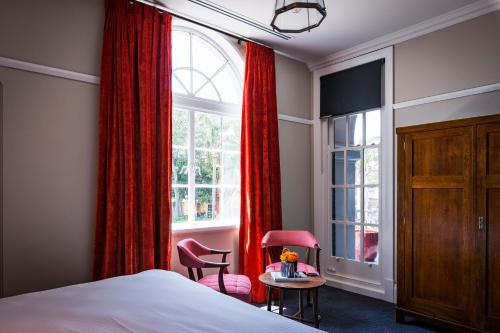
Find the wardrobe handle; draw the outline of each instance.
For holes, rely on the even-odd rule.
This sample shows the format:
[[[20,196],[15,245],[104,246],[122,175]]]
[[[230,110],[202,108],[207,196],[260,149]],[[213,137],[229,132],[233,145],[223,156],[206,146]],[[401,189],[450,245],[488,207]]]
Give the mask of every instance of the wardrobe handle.
[[[478,223],[478,229],[480,230],[484,230],[485,226],[484,216],[483,218],[483,216],[479,216]]]

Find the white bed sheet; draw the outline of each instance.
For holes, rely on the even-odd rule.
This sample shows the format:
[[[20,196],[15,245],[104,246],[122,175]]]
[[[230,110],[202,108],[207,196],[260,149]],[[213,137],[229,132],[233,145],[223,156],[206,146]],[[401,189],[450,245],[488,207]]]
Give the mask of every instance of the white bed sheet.
[[[177,273],[160,270],[151,270],[137,274],[113,278],[100,281],[0,299],[0,333],[22,333],[27,332],[48,333],[71,332],[108,332],[142,332],[201,332],[206,333],[219,332],[264,333],[316,333],[321,331],[275,314],[263,310],[193,282]]]

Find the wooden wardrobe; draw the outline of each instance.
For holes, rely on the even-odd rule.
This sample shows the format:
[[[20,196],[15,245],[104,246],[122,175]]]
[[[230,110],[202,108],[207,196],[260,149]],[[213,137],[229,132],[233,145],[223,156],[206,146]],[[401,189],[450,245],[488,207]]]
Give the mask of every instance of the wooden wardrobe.
[[[466,332],[475,331],[500,332],[500,115],[489,116],[401,128],[397,128],[398,140],[398,176],[397,271],[397,298],[396,319],[400,322],[408,314],[430,320]]]

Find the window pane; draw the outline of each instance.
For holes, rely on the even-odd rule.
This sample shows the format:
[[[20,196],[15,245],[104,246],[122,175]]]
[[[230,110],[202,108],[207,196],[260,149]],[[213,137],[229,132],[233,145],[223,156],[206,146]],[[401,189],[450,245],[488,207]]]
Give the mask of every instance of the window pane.
[[[193,74],[192,80],[193,78],[193,95],[194,93],[197,97],[200,89],[201,88],[206,84],[209,84],[208,79],[204,76],[196,71],[193,71],[192,76]]]
[[[366,113],[366,145],[379,144],[380,142],[380,110],[374,110],[376,111],[371,111]]]
[[[347,183],[350,184],[354,184],[359,185],[361,182],[361,152],[358,150],[350,150],[348,151],[347,152]]]
[[[220,185],[221,181],[221,176],[220,153],[215,152],[195,151],[195,184],[216,185]]]
[[[364,179],[365,185],[374,185],[378,184],[379,176],[379,151],[377,147],[371,148],[364,149]]]
[[[172,44],[175,47],[172,47],[172,68],[175,69],[181,67],[190,67],[190,42],[189,37],[190,39],[189,33],[181,31],[172,31]]]
[[[333,223],[335,224],[332,224],[332,256],[342,258],[346,257],[345,256],[344,249],[345,229],[345,225],[343,224],[339,224]]]
[[[347,220],[353,222],[361,222],[361,188],[348,188],[347,191]]]
[[[361,257],[361,225],[347,225],[347,258],[351,260],[359,261]]]
[[[175,75],[173,75],[172,80],[172,92],[186,95],[188,94],[188,92],[187,88],[183,87],[178,79]]]
[[[188,187],[173,187],[172,190],[172,222],[174,223],[183,222],[187,222],[188,218]]]
[[[173,165],[172,174],[172,184],[188,184],[188,171],[187,167],[188,161],[188,150],[184,149],[172,148],[172,161]]]
[[[334,147],[336,148],[345,147],[346,145],[346,119],[347,118],[343,117],[334,120]]]
[[[223,194],[222,199],[222,219],[240,219],[240,188],[230,188],[228,189],[222,189]]]
[[[212,83],[208,83],[202,88],[197,92],[195,96],[198,97],[212,100],[216,101],[220,101],[220,98],[218,93]]]
[[[223,152],[222,157],[223,161],[222,166],[223,164],[222,175],[222,185],[229,185],[240,186],[240,153],[231,153]]]
[[[179,83],[187,92],[191,92],[191,71],[188,69],[178,69],[173,72],[174,77],[175,76]]]
[[[378,227],[369,226],[365,226],[364,231],[364,261],[371,263],[378,263],[378,240],[379,238]]]
[[[340,189],[336,188],[338,189],[332,189],[332,218],[335,220],[340,220],[340,221],[344,220],[344,189]]]
[[[195,219],[196,221],[211,220],[215,220],[220,218],[220,205],[221,189],[217,188],[195,188],[195,194],[196,214]]]
[[[240,151],[241,131],[241,119],[226,117],[222,117],[222,149],[227,150],[235,150]]]
[[[241,103],[241,96],[242,90],[239,83],[235,73],[231,67],[228,64],[224,69],[215,76],[212,82],[213,82],[221,96],[222,101],[225,102],[238,104]]]
[[[379,220],[379,187],[366,187],[364,191],[364,207],[365,223],[372,224],[378,224]]]
[[[222,117],[205,113],[199,112],[195,112],[195,148],[202,148],[221,149],[221,121]]]
[[[342,151],[340,152],[336,152],[332,153],[332,157],[333,161],[332,166],[332,180],[334,185],[343,185],[344,183],[344,152]]]
[[[210,77],[227,61],[216,48],[211,45],[201,38],[193,35],[192,39],[193,47],[193,67],[198,70],[204,73],[206,76]]]
[[[358,146],[362,145],[363,141],[363,115],[361,114],[357,114],[353,115],[349,115],[349,128],[348,132],[349,140],[349,146]]]
[[[185,146],[186,148],[188,145],[188,130],[189,112],[182,110],[177,110],[173,109],[173,123],[172,125],[173,129],[172,134],[173,138],[173,145]]]

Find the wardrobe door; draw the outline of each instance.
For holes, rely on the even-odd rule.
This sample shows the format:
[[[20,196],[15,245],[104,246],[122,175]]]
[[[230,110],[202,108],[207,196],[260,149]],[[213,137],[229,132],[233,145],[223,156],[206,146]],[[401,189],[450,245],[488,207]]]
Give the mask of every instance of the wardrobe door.
[[[477,191],[478,203],[478,214],[477,218],[478,228],[482,230],[485,255],[482,256],[486,259],[484,275],[485,275],[485,301],[482,308],[484,310],[486,325],[488,331],[495,332],[500,332],[500,123],[480,125],[477,132],[478,162],[477,161],[478,171],[478,187]]]
[[[407,134],[404,139],[404,170],[403,219],[404,285],[397,288],[404,287],[402,305],[407,309],[431,317],[463,325],[473,325],[478,304],[477,299],[481,294],[477,287],[477,276],[480,265],[477,261],[477,236],[476,221],[473,214],[474,204],[473,196],[474,126],[423,131]]]

